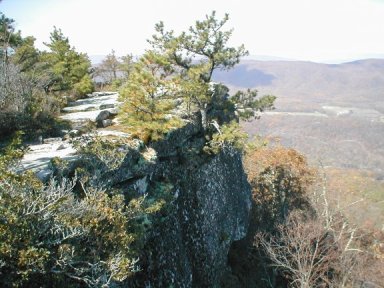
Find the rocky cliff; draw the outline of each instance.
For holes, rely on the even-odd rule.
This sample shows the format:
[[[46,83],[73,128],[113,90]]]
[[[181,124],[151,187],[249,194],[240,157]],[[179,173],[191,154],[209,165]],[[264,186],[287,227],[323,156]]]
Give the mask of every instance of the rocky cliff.
[[[160,141],[145,145],[139,140],[129,140],[125,134],[120,138],[123,144],[108,152],[110,156],[123,155],[123,160],[112,167],[95,155],[76,153],[76,157],[63,168],[60,161],[50,161],[46,153],[40,153],[44,160],[44,167],[48,166],[48,177],[73,177],[76,171],[88,171],[87,185],[104,189],[109,193],[123,193],[127,202],[140,196],[145,196],[148,201],[164,200],[162,209],[142,221],[143,226],[147,227],[143,243],[136,243],[142,252],[139,263],[140,269],[126,286],[133,287],[218,287],[223,276],[230,268],[227,264],[227,257],[231,243],[245,237],[248,226],[251,203],[251,192],[242,164],[241,153],[230,147],[224,148],[218,153],[208,153],[203,150],[207,142],[205,130],[202,126],[201,116],[186,119],[183,127],[170,132]],[[63,118],[73,121],[94,115],[99,112],[97,108],[111,97],[117,97],[113,96],[96,95],[90,99],[80,100],[66,109]],[[228,108],[217,104],[210,111],[219,115],[224,115],[222,110]],[[99,141],[90,134],[85,134],[85,147],[91,141]],[[73,141],[78,141],[82,137],[74,137]],[[121,137],[116,132],[111,137]],[[71,141],[65,144],[72,147]],[[226,121],[234,118],[232,114]]]
[[[154,287],[168,287],[172,284],[176,287],[216,287],[227,268],[227,257],[230,245],[233,241],[238,240],[245,236],[248,224],[248,215],[250,208],[250,190],[243,171],[240,156],[232,151],[225,151],[214,157],[199,167],[192,168],[187,165],[175,166],[175,169],[183,170],[183,177],[175,187],[178,195],[173,204],[174,208],[163,225],[156,228],[152,236],[151,243],[153,250],[149,249],[147,272],[149,277],[148,282],[152,283]]]
[[[227,257],[230,245],[245,236],[247,230],[251,205],[251,191],[244,172],[240,153],[230,148],[223,149],[219,154],[208,154],[202,151],[206,141],[200,119],[196,119],[182,128],[169,133],[165,139],[147,146],[137,145],[129,149],[122,164],[115,170],[106,169],[94,180],[109,188],[118,188],[129,198],[132,193],[149,197],[158,197],[154,194],[164,193],[167,198],[166,208],[162,209],[151,221],[151,227],[146,238],[147,240],[140,259],[141,272],[137,273],[133,282],[139,287],[217,287],[224,273],[228,272]]]

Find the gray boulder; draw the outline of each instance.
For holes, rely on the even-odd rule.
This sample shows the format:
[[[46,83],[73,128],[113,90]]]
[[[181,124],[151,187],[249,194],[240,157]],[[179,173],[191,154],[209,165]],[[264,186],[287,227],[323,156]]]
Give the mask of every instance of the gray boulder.
[[[114,109],[108,109],[108,111],[109,111],[111,116],[117,116],[118,114],[118,109],[116,108],[112,108]]]
[[[104,127],[103,125],[103,121],[107,119],[111,116],[110,112],[107,110],[104,110],[100,111],[100,112],[96,118],[96,123],[97,127]]]
[[[62,138],[60,137],[55,137],[53,138],[46,138],[42,140],[43,144],[55,144],[60,143],[62,142]]]
[[[48,169],[44,169],[39,171],[35,174],[37,178],[41,180],[43,183],[47,182],[50,178],[52,176],[53,172],[52,170],[47,168]]]
[[[113,121],[110,119],[104,119],[106,120],[102,120],[101,123],[101,127],[105,128],[106,127],[113,125]]]

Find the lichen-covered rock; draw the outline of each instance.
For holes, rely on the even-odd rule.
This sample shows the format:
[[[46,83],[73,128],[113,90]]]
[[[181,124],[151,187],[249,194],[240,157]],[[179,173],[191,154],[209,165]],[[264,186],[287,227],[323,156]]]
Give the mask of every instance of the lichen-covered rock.
[[[166,184],[172,188],[172,198],[169,202],[167,211],[157,216],[148,235],[144,253],[141,257],[141,265],[142,271],[137,274],[134,282],[146,287],[218,287],[223,274],[229,269],[227,265],[227,257],[230,246],[233,242],[245,237],[248,226],[249,216],[251,205],[251,191],[244,172],[240,153],[230,148],[226,149],[215,155],[210,155],[201,151],[206,143],[199,119],[181,128],[172,132],[163,140],[153,144],[148,148],[140,148],[128,153],[123,163],[118,169],[105,173],[103,177],[109,185],[123,187],[127,190],[135,190],[140,195],[148,192],[150,198],[151,188]],[[152,155],[150,161],[146,154]]]
[[[220,153],[201,166],[184,173],[184,177],[177,188],[177,199],[173,202],[174,210],[164,224],[155,229],[152,240],[155,249],[147,249],[152,252],[148,260],[149,264],[146,272],[153,287],[168,287],[172,285],[176,287],[217,287],[221,278],[227,269],[227,255],[232,242],[245,237],[248,225],[249,213],[251,207],[250,188],[244,173],[240,156],[237,152],[228,150]]]
[[[118,168],[113,169],[106,165],[98,165],[91,159],[95,171],[89,179],[89,185],[100,186],[124,194],[127,201],[135,197],[146,195],[147,199],[154,202],[163,197],[166,203],[162,209],[145,221],[150,224],[142,245],[144,245],[140,259],[141,271],[137,273],[126,283],[128,287],[218,287],[222,278],[230,269],[227,263],[228,252],[232,243],[245,237],[248,225],[251,202],[251,189],[243,169],[241,154],[232,148],[225,148],[217,154],[209,154],[203,149],[207,143],[206,134],[201,124],[201,118],[197,115],[195,119],[190,119],[183,127],[170,132],[160,141],[146,145],[140,141],[124,148],[125,157]],[[86,159],[81,159],[72,165],[72,171],[81,166]]]

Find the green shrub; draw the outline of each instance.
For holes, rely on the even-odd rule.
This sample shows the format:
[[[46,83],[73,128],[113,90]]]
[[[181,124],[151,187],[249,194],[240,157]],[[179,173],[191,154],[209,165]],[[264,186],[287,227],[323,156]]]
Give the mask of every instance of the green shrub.
[[[212,139],[207,143],[209,144],[205,147],[205,151],[212,153],[218,153],[222,149],[226,147],[230,147],[234,148],[239,151],[243,151],[245,149],[248,137],[248,134],[241,130],[240,126],[235,120],[229,123],[216,128],[218,131],[212,135]]]
[[[123,195],[109,197],[104,191],[96,189],[88,189],[82,199],[76,198],[73,192],[75,181],[64,181],[60,183],[52,180],[47,187],[34,189],[27,185],[10,184],[4,181],[0,185],[0,208],[2,219],[0,226],[0,252],[1,266],[0,270],[1,278],[0,283],[5,286],[11,283],[17,286],[27,286],[39,283],[50,286],[64,281],[77,285],[82,283],[91,286],[98,286],[107,285],[111,282],[118,282],[123,280],[136,270],[135,252],[131,246],[138,236],[134,231],[132,221],[143,211],[142,204],[143,200],[135,200],[125,206]]]
[[[97,187],[91,187],[77,178],[70,180],[62,177],[60,181],[53,179],[45,186],[30,173],[16,174],[11,168],[23,154],[21,147],[21,133],[1,150],[0,159],[0,287],[83,287],[84,285],[94,287],[107,287],[123,281],[138,269],[137,260],[142,244],[142,239],[149,223],[142,221],[148,218],[148,214],[157,212],[163,205],[162,201],[152,200],[148,201],[143,197],[130,198],[128,202],[121,193],[110,193]],[[84,153],[99,155],[101,148],[110,152],[114,151],[112,143],[94,143],[84,149]],[[56,167],[65,166],[64,163],[56,163]]]
[[[94,85],[92,80],[89,75],[90,74],[87,74],[83,76],[83,78],[79,81],[81,82],[76,83],[74,86],[75,95],[79,97],[79,96],[83,96],[87,94],[92,93],[94,90]]]
[[[120,89],[120,88],[123,84],[123,79],[116,79],[114,80],[113,80],[110,87],[112,91],[116,91]]]

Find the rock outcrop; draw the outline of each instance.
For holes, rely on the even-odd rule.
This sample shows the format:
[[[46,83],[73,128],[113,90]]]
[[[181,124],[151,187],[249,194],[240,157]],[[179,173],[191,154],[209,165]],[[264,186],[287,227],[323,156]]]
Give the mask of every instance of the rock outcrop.
[[[170,199],[166,210],[157,215],[150,230],[141,260],[142,271],[136,274],[135,283],[140,283],[139,287],[218,287],[223,274],[228,272],[227,257],[230,246],[233,242],[245,237],[248,225],[251,202],[251,191],[244,172],[240,153],[230,148],[224,149],[219,153],[213,155],[202,152],[206,141],[199,119],[180,129],[173,131],[163,140],[146,147],[139,145],[129,150],[121,166],[117,169],[100,173],[101,177],[94,181],[100,181],[109,188],[118,187],[124,191],[136,191],[137,195],[146,194],[150,197],[162,190],[163,185],[169,188]]]
[[[245,237],[248,225],[249,212],[251,206],[250,189],[243,171],[240,155],[232,151],[224,151],[195,168],[186,166],[177,168],[185,171],[182,179],[175,188],[177,196],[173,204],[174,209],[167,218],[165,223],[155,228],[150,242],[152,246],[146,251],[152,251],[147,257],[148,265],[145,270],[148,276],[146,281],[155,287],[218,287],[222,277],[227,271],[227,257],[230,246],[233,242]]]
[[[67,107],[63,108],[60,118],[70,122],[74,129],[70,131],[63,131],[63,137],[50,138],[42,139],[40,135],[39,143],[30,145],[20,164],[19,171],[33,170],[39,179],[45,181],[49,178],[52,173],[50,166],[51,159],[56,157],[68,161],[72,161],[78,158],[75,150],[69,140],[80,136],[82,127],[90,121],[98,128],[104,128],[114,124],[113,119],[117,114],[118,96],[117,92],[94,92],[85,99],[81,99],[74,102],[70,102]],[[95,130],[96,135],[105,136],[111,135],[121,137],[127,137],[127,134],[116,130]]]
[[[126,286],[131,287],[219,287],[221,279],[231,269],[227,264],[228,251],[233,242],[245,237],[248,226],[251,203],[251,190],[242,166],[241,153],[229,147],[214,155],[203,151],[206,144],[206,134],[201,123],[201,116],[194,119],[186,120],[186,125],[167,134],[163,140],[145,146],[142,142],[133,139],[131,144],[118,148],[125,152],[125,158],[117,168],[110,168],[102,163],[96,163],[98,158],[78,158],[71,162],[66,170],[69,176],[74,174],[75,169],[87,166],[86,160],[92,162],[88,185],[103,187],[108,191],[123,193],[128,201],[133,197],[144,195],[155,198],[160,194],[166,199],[164,208],[151,218],[143,220],[150,222],[140,261],[141,271],[136,273]],[[55,145],[55,151],[63,151],[70,147],[58,143],[42,144],[40,145]],[[107,108],[99,118],[100,122],[107,120],[112,108]],[[92,111],[74,111],[79,108],[71,108],[71,112],[83,115]],[[51,174],[41,170],[42,177],[50,177]],[[112,103],[97,103],[104,108]],[[88,100],[86,110],[93,109]]]
[[[115,92],[95,92],[89,95],[88,98],[79,100],[69,103],[68,107],[66,107],[61,111],[65,113],[59,117],[62,119],[70,121],[75,124],[75,128],[81,127],[82,123],[89,121],[95,123],[99,127],[106,127],[112,125],[111,121],[104,121],[109,120],[117,115],[117,111],[116,107],[118,103],[118,94]],[[109,125],[106,125],[102,122],[109,123]]]

